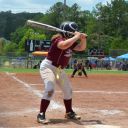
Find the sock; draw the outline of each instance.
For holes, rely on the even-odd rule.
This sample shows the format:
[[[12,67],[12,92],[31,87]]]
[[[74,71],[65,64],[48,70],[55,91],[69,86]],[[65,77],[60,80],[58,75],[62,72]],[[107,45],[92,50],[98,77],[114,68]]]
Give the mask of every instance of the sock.
[[[40,113],[45,113],[49,105],[50,101],[49,100],[41,99],[40,109]]]
[[[72,99],[67,99],[69,100],[64,99],[64,104],[66,109],[66,113],[73,111],[72,110]]]

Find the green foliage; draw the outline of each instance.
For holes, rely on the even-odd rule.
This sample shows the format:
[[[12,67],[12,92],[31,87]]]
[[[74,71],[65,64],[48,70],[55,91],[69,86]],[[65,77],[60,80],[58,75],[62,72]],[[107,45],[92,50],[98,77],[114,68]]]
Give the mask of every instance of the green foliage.
[[[100,3],[96,5],[96,9],[95,9],[94,13],[97,19],[97,27],[99,32],[101,32],[101,31],[108,35],[113,36],[118,36],[116,37],[120,36],[125,39],[127,38],[128,34],[128,26],[127,28],[128,24],[128,3],[124,0],[112,0],[110,4],[104,5],[103,5]]]
[[[40,34],[35,31],[34,30],[29,28],[30,29],[25,29],[27,30],[24,34],[24,35],[21,39],[19,43],[19,50],[20,48],[22,53],[23,52],[25,51],[25,47],[24,49],[25,45],[25,41],[28,39],[37,40],[45,40],[46,38],[47,37],[43,34]]]
[[[118,48],[123,49],[127,49],[128,51],[128,38],[127,40],[123,40],[123,38],[121,37],[115,37],[112,42],[111,44],[111,48],[114,49],[120,49]]]
[[[3,51],[6,53],[11,52],[16,52],[18,45],[14,43],[9,43],[5,44]]]
[[[79,27],[79,31],[84,32],[88,34],[87,44],[87,48],[97,47],[98,48],[102,48],[105,50],[105,54],[108,55],[109,53],[109,49],[123,49],[128,50],[128,2],[124,0],[111,0],[111,3],[107,3],[107,5],[103,5],[102,3],[98,3],[95,7],[93,11],[91,12],[87,10],[81,11],[80,7],[79,5],[75,3],[70,7],[68,5],[64,5],[62,2],[58,2],[51,7],[50,8],[45,14],[41,13],[22,13],[14,14],[9,11],[7,12],[0,12],[0,37],[3,37],[11,40],[11,43],[7,43],[5,40],[6,43],[1,43],[1,40],[0,43],[0,54],[4,52],[9,52],[16,51],[18,55],[19,54],[23,52],[24,52],[25,40],[28,39],[37,39],[39,40],[50,39],[54,32],[47,31],[45,30],[33,29],[25,26],[25,24],[26,20],[31,19],[41,22],[49,24],[54,26],[59,27],[60,23],[64,21],[73,21],[77,23]]]
[[[6,38],[0,38],[0,55],[3,55],[7,46],[8,45],[12,43],[10,41],[5,39]],[[8,50],[7,49],[7,51],[8,51]]]
[[[11,13],[11,11],[6,11],[8,12],[0,12],[0,37],[5,37],[6,39],[10,39],[10,35],[11,33],[16,31],[17,28],[22,27],[23,27],[27,19],[33,19],[35,17],[36,19],[38,15],[39,17],[40,13],[26,13],[26,12],[15,14]]]
[[[15,44],[19,44],[19,43],[26,33],[27,30],[28,32],[28,29],[24,27],[21,27],[17,28],[17,30],[15,32],[11,33],[11,41],[17,43]]]

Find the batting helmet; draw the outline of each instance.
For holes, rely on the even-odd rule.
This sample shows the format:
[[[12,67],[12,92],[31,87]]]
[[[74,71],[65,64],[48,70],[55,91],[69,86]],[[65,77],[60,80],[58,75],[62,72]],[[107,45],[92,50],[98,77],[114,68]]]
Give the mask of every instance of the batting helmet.
[[[78,30],[78,25],[74,22],[66,21],[68,22],[64,22],[60,25],[60,29],[71,32],[74,32]],[[62,37],[67,37],[68,38],[72,37],[72,35],[68,33],[64,32],[62,32],[60,33],[64,36]]]

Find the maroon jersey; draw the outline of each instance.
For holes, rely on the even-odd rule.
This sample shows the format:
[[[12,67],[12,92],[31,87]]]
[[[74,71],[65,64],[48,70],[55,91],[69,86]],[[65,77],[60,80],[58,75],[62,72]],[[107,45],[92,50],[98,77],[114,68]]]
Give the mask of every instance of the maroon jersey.
[[[70,57],[72,56],[72,52],[73,48],[78,44],[76,43],[75,43],[70,47],[67,49],[59,49],[57,46],[58,42],[65,40],[61,37],[58,37],[54,39],[53,38],[51,46],[49,50],[47,58],[52,61],[52,64],[57,67],[61,66],[59,67],[64,68],[68,65]]]

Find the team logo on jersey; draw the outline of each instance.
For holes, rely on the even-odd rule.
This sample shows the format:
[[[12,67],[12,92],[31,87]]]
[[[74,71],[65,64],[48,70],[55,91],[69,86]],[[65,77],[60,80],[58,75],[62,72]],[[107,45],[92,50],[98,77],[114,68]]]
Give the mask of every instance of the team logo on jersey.
[[[67,49],[69,50],[65,51],[65,55],[63,56],[70,57],[72,56],[72,50],[71,49]]]

